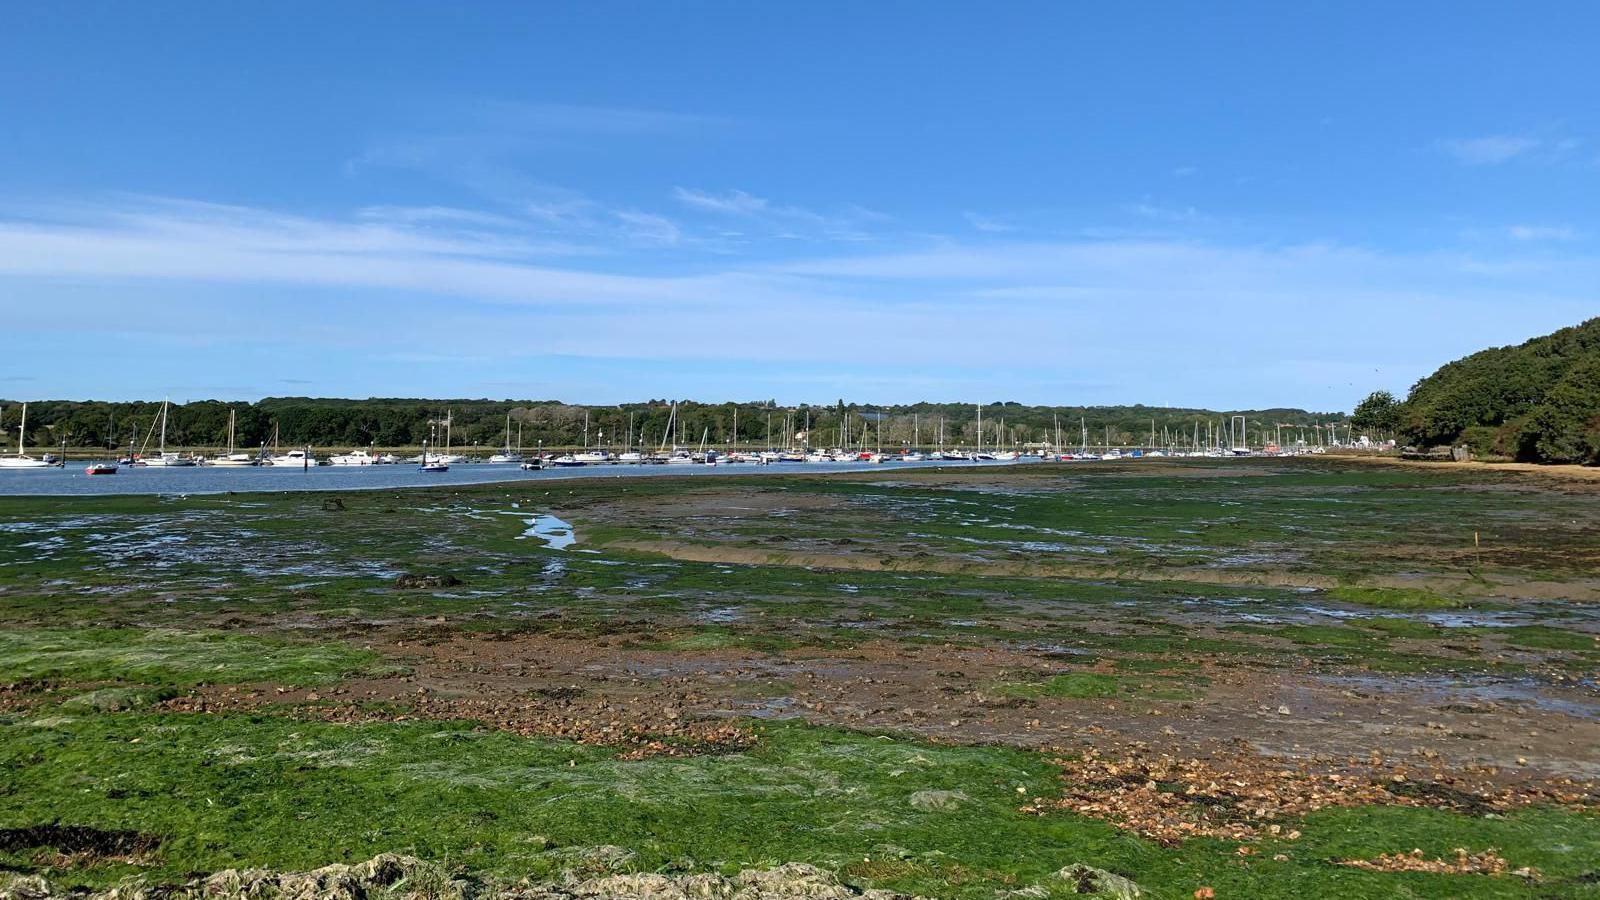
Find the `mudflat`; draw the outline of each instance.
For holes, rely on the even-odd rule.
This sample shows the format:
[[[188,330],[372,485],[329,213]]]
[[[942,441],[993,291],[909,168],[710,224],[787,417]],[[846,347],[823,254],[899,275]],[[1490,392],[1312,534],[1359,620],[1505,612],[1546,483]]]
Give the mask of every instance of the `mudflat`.
[[[124,882],[194,886],[197,874],[255,867],[290,874],[397,853],[468,894],[570,890],[688,890],[683,879],[720,877],[727,891],[887,891],[931,897],[1068,896],[1099,885],[1149,896],[1593,896],[1600,869],[1600,482],[1490,466],[1392,465],[1306,458],[1137,461],[706,479],[603,479],[353,493],[0,499],[0,864],[53,890]],[[766,875],[792,863],[818,867],[798,888]]]

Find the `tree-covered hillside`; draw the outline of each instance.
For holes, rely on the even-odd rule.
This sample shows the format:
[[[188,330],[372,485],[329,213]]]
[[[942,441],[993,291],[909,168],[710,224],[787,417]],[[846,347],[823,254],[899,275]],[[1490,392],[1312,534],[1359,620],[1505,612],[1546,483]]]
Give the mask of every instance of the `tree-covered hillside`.
[[[552,401],[464,399],[368,399],[268,398],[255,403],[207,401],[171,405],[167,433],[168,447],[219,447],[225,444],[230,410],[236,417],[236,446],[249,449],[271,440],[275,430],[283,446],[344,447],[416,447],[449,414],[454,446],[497,447],[504,441],[508,414],[514,442],[520,427],[523,447],[577,446],[586,444],[615,448],[627,442],[654,448],[662,443],[673,404],[666,400],[587,407]],[[809,426],[811,446],[839,446],[846,437],[855,445],[865,433],[869,443],[893,448],[918,440],[926,447],[937,443],[942,423],[945,444],[973,446],[977,440],[976,408],[969,404],[868,405],[851,403],[781,407],[770,401],[707,403],[681,401],[673,424],[674,438],[695,446],[703,437],[714,446],[726,446],[735,439],[745,446],[784,445]],[[1295,426],[1282,437],[1316,440],[1317,426],[1343,421],[1343,415],[1290,409],[1219,411],[1131,406],[1105,407],[1047,407],[1005,402],[983,406],[983,440],[986,445],[1051,441],[1058,421],[1065,446],[1077,446],[1086,428],[1089,442],[1128,446],[1148,443],[1153,427],[1158,445],[1188,446],[1197,429],[1203,441],[1208,426],[1226,429],[1229,415],[1245,414],[1253,445],[1277,437],[1277,425]],[[141,446],[158,418],[160,402],[39,401],[28,404],[29,446],[126,447],[131,439]],[[6,444],[14,442],[20,415],[19,401],[0,400]]]
[[[1600,464],[1600,317],[1518,345],[1485,350],[1447,364],[1415,385],[1398,413],[1403,438],[1419,446],[1467,445],[1477,452],[1509,456],[1528,461]]]

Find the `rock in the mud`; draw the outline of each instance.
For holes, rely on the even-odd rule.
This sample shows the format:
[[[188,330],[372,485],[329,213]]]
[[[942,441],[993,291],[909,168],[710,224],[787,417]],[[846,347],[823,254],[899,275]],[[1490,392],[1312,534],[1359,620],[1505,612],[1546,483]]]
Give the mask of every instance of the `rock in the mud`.
[[[600,846],[560,848],[552,853],[580,874],[591,874],[599,872],[618,872],[633,860],[636,855],[633,850],[613,845],[598,845]]]
[[[0,873],[0,900],[49,900],[60,895],[54,892],[51,884],[41,876],[24,876]]]
[[[871,890],[861,893],[841,883],[830,873],[807,863],[788,863],[769,870],[746,870],[734,878],[739,890],[733,895],[734,900],[775,900],[791,898],[818,898],[822,900],[847,900],[863,896],[869,900],[896,900],[903,896],[891,892]]]
[[[118,712],[145,708],[175,696],[176,692],[169,689],[149,689],[122,687],[112,687],[97,690],[75,696],[62,703],[62,708],[75,711],[88,710],[103,712]]]
[[[201,897],[228,900],[239,898],[271,897],[287,900],[365,900],[374,892],[392,887],[403,881],[411,881],[413,890],[401,892],[401,896],[425,896],[439,900],[456,900],[467,896],[465,883],[451,879],[438,867],[410,857],[384,854],[357,865],[334,864],[304,873],[275,873],[265,870],[228,870],[215,874],[203,882],[200,893]]]
[[[922,790],[912,794],[909,799],[909,803],[913,808],[924,811],[945,811],[957,808],[969,799],[962,791],[936,790]]]
[[[1114,900],[1134,900],[1143,896],[1141,888],[1131,880],[1102,869],[1079,863],[1066,866],[1057,872],[1057,877],[1070,885],[1073,892],[1082,895],[1110,898]]]
[[[441,588],[458,586],[463,583],[459,578],[448,574],[425,574],[403,573],[395,578],[393,584],[395,588],[404,590]]]
[[[412,858],[387,854],[357,865],[332,865],[307,872],[282,873],[258,869],[225,871],[179,886],[154,888],[139,880],[126,881],[115,887],[87,894],[56,887],[41,877],[0,874],[0,900],[261,900],[541,900],[915,900],[902,895],[880,890],[860,891],[842,883],[831,873],[806,864],[793,863],[766,870],[747,870],[730,879],[712,874],[669,876],[658,874],[614,874],[583,880],[569,874],[562,882],[511,885],[453,878],[440,866]],[[618,851],[631,857],[630,851],[608,846],[586,849],[592,858],[619,859]]]

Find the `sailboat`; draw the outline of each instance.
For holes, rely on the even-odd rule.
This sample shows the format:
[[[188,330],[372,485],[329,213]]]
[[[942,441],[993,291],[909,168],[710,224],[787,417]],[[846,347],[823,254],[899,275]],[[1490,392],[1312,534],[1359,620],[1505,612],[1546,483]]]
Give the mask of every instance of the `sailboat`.
[[[627,440],[624,451],[617,456],[617,461],[626,464],[640,464],[645,462],[646,458],[643,452],[634,449],[634,414],[629,412]],[[639,439],[639,446],[644,446],[642,430]]]
[[[979,404],[976,408],[976,419],[977,445],[970,458],[975,461],[992,461],[996,458],[992,452],[984,450],[984,438],[981,413],[983,408]]]
[[[677,419],[676,414],[678,403],[674,401],[669,412],[669,416],[660,446],[652,458],[652,462],[673,465],[693,464],[695,461],[692,454],[686,449],[679,446],[678,441],[672,439],[674,435],[673,429],[675,424],[681,431],[683,422]],[[672,449],[668,451],[668,441],[672,441]]]
[[[228,453],[224,456],[211,460],[207,465],[222,467],[240,467],[257,466],[261,463],[258,458],[247,453],[235,453],[236,410],[230,410],[228,429]]]
[[[524,458],[520,451],[520,422],[519,426],[518,450],[512,450],[511,437],[511,416],[508,412],[506,419],[505,444],[503,452],[492,455],[487,462],[491,464],[520,464]]]
[[[430,473],[445,472],[449,470],[449,464],[445,462],[442,456],[430,456],[428,452],[428,443],[425,439],[422,448],[421,463],[418,471]]]
[[[429,454],[429,439],[424,439],[422,446],[422,454],[416,459],[420,462],[419,471],[430,473],[446,472],[449,468],[449,463],[443,454]],[[437,420],[431,423],[431,436],[437,438]],[[447,444],[448,442],[448,429],[447,431]]]
[[[16,455],[0,457],[0,468],[7,469],[41,469],[53,467],[53,463],[40,459],[35,459],[25,454],[25,432],[27,409],[27,404],[24,402]]]
[[[914,433],[912,445],[901,453],[901,461],[908,462],[920,462],[926,458],[920,449],[920,430],[919,415],[914,413],[913,418]]]
[[[986,458],[997,461],[1009,462],[1016,461],[1020,455],[1014,450],[1001,449],[1003,443],[1007,443],[1003,417],[998,426],[995,450]]]
[[[158,451],[158,455],[154,457],[146,457],[142,455],[137,464],[148,467],[190,467],[198,465],[198,459],[165,450],[165,437],[167,429],[169,414],[169,400],[164,400],[159,418],[160,432]],[[149,434],[145,441],[148,443]]]

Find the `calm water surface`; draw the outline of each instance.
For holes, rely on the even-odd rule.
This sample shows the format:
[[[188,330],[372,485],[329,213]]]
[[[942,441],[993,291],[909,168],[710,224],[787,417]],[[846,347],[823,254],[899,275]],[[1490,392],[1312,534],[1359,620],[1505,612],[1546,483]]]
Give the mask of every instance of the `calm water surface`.
[[[322,466],[309,469],[274,467],[215,468],[211,467],[158,468],[121,467],[116,475],[88,476],[83,470],[88,461],[75,461],[62,468],[34,470],[0,470],[0,495],[39,495],[184,494],[263,491],[354,490],[579,478],[785,474],[857,471],[886,471],[936,467],[965,468],[1016,464],[995,462],[959,463],[933,461],[918,463],[797,463],[705,465],[604,465],[525,471],[514,465],[461,464],[443,473],[422,473],[414,463],[378,466]]]

